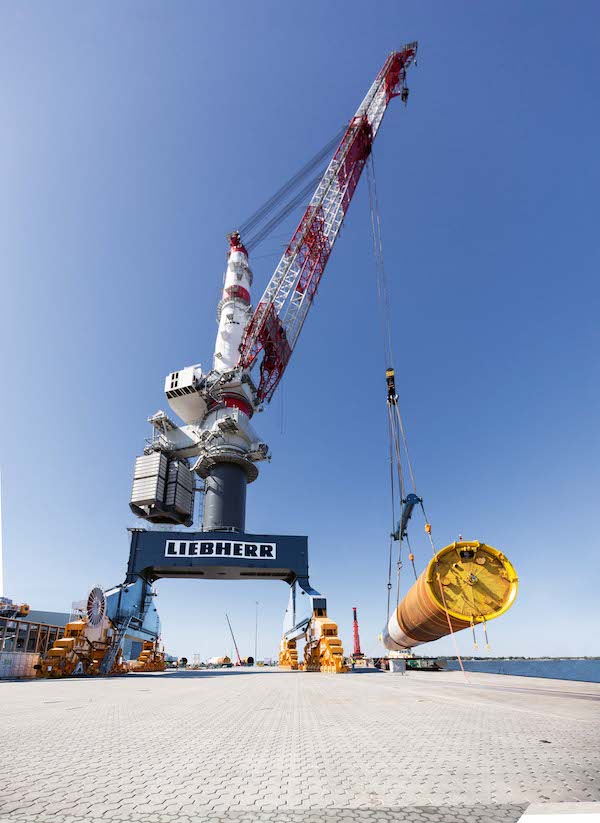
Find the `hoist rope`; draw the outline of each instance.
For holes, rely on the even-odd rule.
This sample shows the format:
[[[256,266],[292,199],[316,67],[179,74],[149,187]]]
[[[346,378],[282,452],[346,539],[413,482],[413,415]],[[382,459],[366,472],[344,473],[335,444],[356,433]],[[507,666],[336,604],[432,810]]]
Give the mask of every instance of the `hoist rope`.
[[[401,505],[405,496],[404,479],[401,460],[400,447],[396,429],[393,425],[392,410],[392,404],[388,401],[388,412],[390,420],[390,428],[392,431],[392,440],[394,445],[395,455],[399,484],[399,494]],[[400,582],[401,567],[402,565],[401,558],[402,540],[398,539],[397,573],[396,590],[396,608],[399,602]],[[395,516],[393,516],[394,527],[395,529]],[[388,610],[388,619],[389,617],[389,608]]]
[[[322,176],[320,171],[316,176],[309,181],[292,200],[288,203],[267,223],[254,234],[249,237],[244,243],[248,251],[252,251],[255,247],[270,235],[274,229],[282,223],[288,215],[292,213],[298,206],[302,205],[310,193],[313,192]]]
[[[246,236],[260,225],[279,205],[283,203],[302,182],[320,165],[324,162],[339,143],[347,128],[345,125],[297,172],[282,186],[260,207],[249,217],[239,225],[238,230],[244,242],[246,242]],[[322,175],[321,173],[294,198],[296,207],[302,198],[306,196],[308,190],[317,183]],[[281,219],[271,221],[271,230],[276,227],[295,206],[290,207],[284,206],[282,210],[288,209]],[[253,239],[254,246],[267,235],[260,230],[260,240]]]
[[[391,505],[392,523],[390,532],[389,545],[388,579],[387,588],[387,604],[385,622],[388,622],[390,611],[390,599],[392,584],[391,585],[392,566],[393,542],[393,535],[395,528],[396,521],[395,516],[395,494],[394,471],[394,461],[393,446],[391,428],[391,418],[388,411],[389,450],[390,452],[390,477]]]
[[[370,212],[370,225],[372,238],[379,312],[382,337],[384,368],[394,368],[394,360],[391,327],[390,305],[383,250],[383,243],[373,153],[371,153],[367,165],[367,176]],[[389,618],[392,586],[393,547],[396,524],[395,504],[396,496],[396,477],[399,497],[399,513],[401,513],[405,494],[405,488],[402,464],[401,445],[392,405],[397,407],[396,398],[388,398],[388,433],[390,456],[390,484],[392,504],[392,526],[389,546],[387,592],[386,623]],[[402,543],[400,539],[398,551],[396,580],[396,606],[399,600],[401,569],[401,555]]]
[[[401,576],[402,562],[401,557],[402,541],[398,541],[398,549],[397,570],[396,593],[396,608],[398,607],[400,600],[400,592]]]
[[[409,558],[412,565],[415,581],[416,582],[418,578],[414,561],[414,555],[411,548],[409,539],[407,533],[406,538],[407,545],[409,552]]]
[[[405,500],[405,488],[399,438],[397,428],[393,424],[393,413],[392,408],[393,404],[397,408],[397,404],[388,403],[388,411],[390,419],[390,427],[392,431],[399,484],[400,505]],[[402,562],[401,551],[402,553],[402,537],[401,533],[398,537],[397,575],[396,588],[396,607],[398,606],[400,595],[400,582]]]
[[[415,477],[408,448],[407,440],[401,415],[398,404],[396,404],[396,411],[401,434],[408,467],[413,487],[414,493],[418,496]]]
[[[390,307],[383,253],[383,244],[373,154],[372,152],[366,165],[369,196],[370,217],[380,318],[382,332],[385,367],[394,369]],[[392,519],[395,526],[394,457],[400,495],[400,515],[405,501],[402,455],[403,449],[415,496],[419,497],[405,430],[396,396],[387,400],[388,414],[388,431],[390,454],[390,465],[392,500]],[[422,498],[419,499],[426,525],[425,530],[428,536],[436,563],[437,578],[443,606],[459,665],[466,680],[470,686],[470,681],[464,667],[458,648],[454,631],[441,580],[437,558],[437,553]],[[398,607],[400,599],[402,533],[397,533],[398,543],[396,607]],[[392,533],[389,550],[386,623],[390,614],[390,607],[393,537]],[[406,535],[415,581],[418,579],[410,544]],[[401,521],[398,530],[402,529]]]
[[[372,151],[366,164],[370,210],[371,232],[373,241],[376,279],[384,355],[384,368],[394,367],[389,301],[386,278],[385,267],[383,260],[383,248],[381,226],[378,210],[378,201],[376,188],[374,159]]]

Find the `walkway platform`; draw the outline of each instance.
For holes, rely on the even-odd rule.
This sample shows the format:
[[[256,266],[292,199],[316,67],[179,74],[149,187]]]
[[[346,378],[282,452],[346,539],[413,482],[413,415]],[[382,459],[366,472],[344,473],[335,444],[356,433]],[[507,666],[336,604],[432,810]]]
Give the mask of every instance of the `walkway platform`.
[[[0,774],[0,822],[5,823],[108,823],[203,823],[221,821],[240,823],[349,823],[353,821],[400,821],[413,823],[514,823],[532,806],[531,823],[547,803],[549,812],[581,813],[581,823],[591,823],[600,801],[600,684],[469,673],[470,686],[460,672],[412,672],[402,676],[365,669],[339,676],[261,669],[243,669],[130,675],[118,678],[0,683],[0,738],[4,761]]]

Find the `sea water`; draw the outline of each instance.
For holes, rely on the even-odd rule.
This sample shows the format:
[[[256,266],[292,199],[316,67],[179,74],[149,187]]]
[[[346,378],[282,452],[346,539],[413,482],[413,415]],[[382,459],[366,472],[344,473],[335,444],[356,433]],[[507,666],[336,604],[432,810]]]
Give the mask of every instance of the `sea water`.
[[[524,676],[591,682],[600,682],[600,660],[572,659],[516,660],[463,660],[464,669],[468,671]],[[448,670],[459,670],[460,666],[457,660],[446,660]]]

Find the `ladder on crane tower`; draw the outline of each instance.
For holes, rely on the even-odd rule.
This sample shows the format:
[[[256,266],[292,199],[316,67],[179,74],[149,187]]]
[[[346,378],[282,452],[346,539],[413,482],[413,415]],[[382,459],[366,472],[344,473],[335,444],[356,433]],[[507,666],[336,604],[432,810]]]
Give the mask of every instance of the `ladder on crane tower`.
[[[144,599],[143,608],[140,610],[135,609],[129,612],[124,616],[123,620],[116,625],[114,634],[110,645],[102,661],[99,671],[100,675],[107,675],[111,673],[115,662],[120,651],[127,632],[134,620],[138,621],[141,627],[148,611],[152,597],[152,593],[148,590]]]

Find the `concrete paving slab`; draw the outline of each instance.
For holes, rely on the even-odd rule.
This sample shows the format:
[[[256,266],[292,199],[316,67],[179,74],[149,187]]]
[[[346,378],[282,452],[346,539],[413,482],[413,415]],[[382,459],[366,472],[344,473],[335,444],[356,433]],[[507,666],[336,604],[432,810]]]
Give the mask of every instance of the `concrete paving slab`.
[[[0,823],[91,823],[95,821],[171,823],[226,821],[309,823],[313,821],[370,821],[516,823],[530,803],[583,803],[599,801],[600,685],[470,673],[470,686],[459,672],[413,672],[403,675],[359,671],[340,676],[247,669],[136,675],[119,678],[0,683],[0,738],[5,757],[0,776]]]

